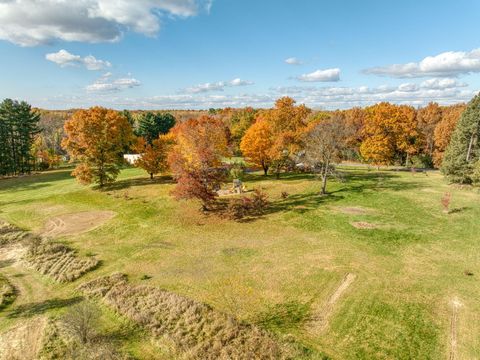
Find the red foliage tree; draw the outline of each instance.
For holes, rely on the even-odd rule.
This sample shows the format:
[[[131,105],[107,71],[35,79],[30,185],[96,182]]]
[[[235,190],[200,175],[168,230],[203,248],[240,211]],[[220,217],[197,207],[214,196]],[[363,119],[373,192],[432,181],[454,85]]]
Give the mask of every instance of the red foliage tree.
[[[173,193],[177,199],[197,199],[201,201],[203,210],[209,210],[217,195],[216,191],[220,188],[221,182],[225,179],[226,173],[222,158],[229,155],[227,129],[221,120],[206,116],[195,119],[191,119],[176,125],[172,130],[175,139],[175,143],[168,157],[168,162],[174,177],[178,181]]]

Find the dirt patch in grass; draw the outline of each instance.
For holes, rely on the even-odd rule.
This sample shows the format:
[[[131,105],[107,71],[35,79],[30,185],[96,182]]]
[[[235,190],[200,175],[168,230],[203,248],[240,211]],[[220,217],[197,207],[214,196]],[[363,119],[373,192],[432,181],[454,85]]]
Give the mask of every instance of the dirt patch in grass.
[[[315,311],[314,311],[308,324],[308,329],[311,333],[316,334],[320,333],[327,328],[330,319],[334,311],[337,302],[356,279],[356,275],[352,273],[347,273],[340,284],[332,294],[324,305]]]
[[[44,331],[46,326],[47,321],[43,316],[22,321],[19,325],[0,335],[0,360],[22,359],[23,360],[34,360],[38,359],[38,354],[42,347]]]
[[[358,229],[374,229],[378,228],[378,225],[362,221],[357,221],[359,222],[351,222],[350,224],[354,227]]]
[[[372,213],[373,211],[372,209],[356,206],[351,206],[347,207],[335,207],[334,209],[344,214],[351,215],[364,215]]]
[[[83,212],[60,215],[50,219],[46,223],[44,229],[41,233],[42,236],[47,237],[55,237],[80,234],[94,229],[102,225],[113,218],[117,214],[112,211],[89,211],[87,212]]]
[[[294,357],[268,333],[255,326],[243,323],[226,314],[216,311],[209,306],[170,292],[150,286],[139,285],[137,286],[129,284],[125,275],[115,274],[109,277],[98,278],[79,287],[88,296],[101,298],[104,303],[113,308],[120,314],[127,317],[150,330],[155,338],[167,338],[173,341],[178,352],[183,358],[194,359],[280,359]]]
[[[457,355],[458,339],[458,318],[459,310],[463,305],[459,299],[455,297],[451,302],[452,312],[450,326],[450,350],[449,359],[454,360],[458,359]]]

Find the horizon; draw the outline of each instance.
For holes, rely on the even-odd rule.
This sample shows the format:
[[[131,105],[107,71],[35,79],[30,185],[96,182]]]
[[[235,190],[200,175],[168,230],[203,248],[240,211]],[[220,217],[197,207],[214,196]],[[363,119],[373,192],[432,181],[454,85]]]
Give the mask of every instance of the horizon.
[[[480,90],[480,44],[471,30],[476,24],[480,4],[472,0],[463,0],[454,4],[444,1],[426,1],[419,4],[411,0],[396,4],[383,4],[379,1],[371,0],[360,3],[346,0],[334,3],[309,0],[298,2],[253,1],[213,0],[142,1],[131,4],[124,2],[115,4],[100,0],[86,0],[74,4],[48,0],[41,2],[16,0],[0,3],[0,75],[3,85],[0,91],[0,97],[27,101],[34,107],[47,110],[67,110],[98,105],[119,110],[207,110],[211,108],[271,107],[277,98],[289,96],[315,110],[332,110],[366,106],[384,101],[421,107],[432,101],[444,105],[467,102]]]

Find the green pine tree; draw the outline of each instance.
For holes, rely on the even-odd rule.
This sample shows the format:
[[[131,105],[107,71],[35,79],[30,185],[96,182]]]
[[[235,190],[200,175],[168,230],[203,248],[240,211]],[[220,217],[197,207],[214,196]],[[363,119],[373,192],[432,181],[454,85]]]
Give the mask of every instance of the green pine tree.
[[[0,105],[0,138],[1,142],[0,149],[0,174],[5,175],[29,173],[33,167],[33,159],[31,151],[35,135],[39,132],[38,123],[41,116],[31,109],[31,106],[25,102],[20,102],[9,99],[5,99]]]
[[[173,115],[169,113],[157,113],[147,112],[141,116],[138,122],[138,127],[136,135],[142,137],[150,144],[161,135],[168,133],[170,129],[174,126],[176,121]]]
[[[466,109],[463,113],[456,127],[449,144],[446,150],[442,165],[442,171],[447,177],[451,181],[455,183],[461,183],[468,184],[473,182],[473,176],[475,167],[480,158],[480,146],[479,142],[480,132],[480,93],[470,101]]]

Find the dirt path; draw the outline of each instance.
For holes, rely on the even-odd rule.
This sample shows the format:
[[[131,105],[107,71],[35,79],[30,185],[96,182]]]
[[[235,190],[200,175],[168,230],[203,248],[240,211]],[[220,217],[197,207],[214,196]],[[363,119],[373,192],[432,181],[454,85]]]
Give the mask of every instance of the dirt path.
[[[307,327],[310,332],[314,334],[319,334],[327,328],[330,319],[333,313],[336,303],[355,280],[357,275],[351,273],[347,273],[341,283],[329,298],[325,304],[316,311],[314,313]]]
[[[39,315],[17,319],[13,319],[8,316],[13,311],[27,307],[31,304],[39,303],[49,298],[51,294],[49,290],[39,278],[39,275],[28,270],[21,259],[26,249],[21,244],[15,244],[0,248],[0,256],[1,272],[15,288],[17,296],[14,302],[1,313],[0,318],[0,324],[5,326],[0,327],[0,360],[13,359],[19,359],[32,360],[37,358],[36,355],[40,349],[46,322],[46,317]]]
[[[450,351],[449,360],[456,360],[457,358],[458,335],[458,324],[459,310],[463,305],[459,299],[456,296],[451,302],[452,312],[450,328]]]

